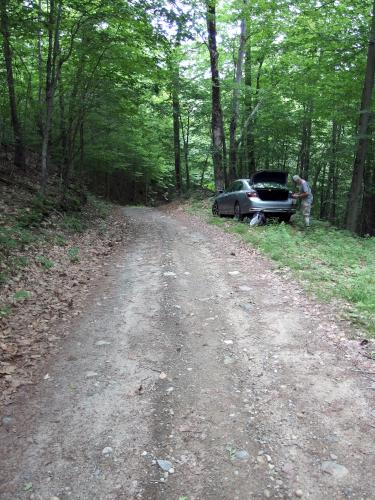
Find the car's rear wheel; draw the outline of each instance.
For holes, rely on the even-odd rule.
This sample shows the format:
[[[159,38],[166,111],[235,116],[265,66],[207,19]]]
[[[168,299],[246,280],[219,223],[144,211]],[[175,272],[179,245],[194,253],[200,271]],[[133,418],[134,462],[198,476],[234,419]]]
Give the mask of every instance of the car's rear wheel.
[[[219,211],[219,207],[217,202],[215,201],[212,207],[212,214],[215,216],[221,217],[221,215]]]
[[[240,206],[238,202],[236,202],[234,208],[234,219],[241,221],[243,220],[244,216],[242,215]]]

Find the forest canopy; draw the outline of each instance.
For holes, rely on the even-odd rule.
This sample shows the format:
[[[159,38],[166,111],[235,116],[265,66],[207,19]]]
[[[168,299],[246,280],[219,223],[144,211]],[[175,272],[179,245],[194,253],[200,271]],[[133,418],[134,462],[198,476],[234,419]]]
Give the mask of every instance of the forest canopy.
[[[375,235],[375,169],[372,113],[375,64],[375,27],[374,4],[368,0],[259,0],[207,1],[41,0],[0,0],[0,26],[2,49],[0,110],[1,158],[12,156],[15,169],[21,172],[30,169],[30,154],[37,154],[41,193],[47,193],[51,176],[59,178],[62,196],[71,182],[83,182],[91,189],[118,201],[151,203],[155,198],[188,192],[199,187],[214,190],[222,189],[237,177],[248,177],[258,169],[283,170],[307,179],[314,190],[314,215],[359,234]]]

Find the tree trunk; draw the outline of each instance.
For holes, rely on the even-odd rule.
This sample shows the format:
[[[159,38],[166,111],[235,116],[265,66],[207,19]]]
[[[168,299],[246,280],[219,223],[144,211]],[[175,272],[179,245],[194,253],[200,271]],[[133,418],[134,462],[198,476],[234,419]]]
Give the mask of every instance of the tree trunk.
[[[203,187],[205,173],[207,169],[209,156],[208,154],[205,159],[205,161],[202,168],[200,182],[200,187]]]
[[[240,86],[242,78],[242,67],[245,53],[246,35],[246,22],[244,18],[241,21],[240,36],[240,40],[236,65],[232,100],[232,114],[230,124],[230,136],[229,159],[229,180],[232,181],[237,177],[237,155],[238,145],[236,137],[236,133],[239,113]],[[244,2],[246,5],[246,0]]]
[[[175,182],[176,191],[179,196],[182,190],[181,161],[180,125],[180,117],[181,117],[179,96],[180,86],[180,72],[179,67],[178,52],[181,42],[181,29],[179,24],[178,27],[175,45],[175,56],[177,53],[177,57],[172,57],[171,64],[172,101],[173,123],[174,147]]]
[[[189,158],[189,149],[190,127],[190,112],[191,111],[187,110],[187,114],[186,129],[183,123],[182,117],[180,114],[180,120],[181,132],[183,140],[184,164],[185,162],[185,174],[186,190],[189,191],[190,187],[190,181]]]
[[[67,129],[66,122],[65,103],[64,94],[61,88],[59,94],[60,128],[61,153],[60,176],[61,180],[65,179],[64,178],[64,174],[65,166],[67,162]]]
[[[85,146],[84,135],[84,120],[82,119],[79,130],[80,144],[80,150],[79,148],[80,154],[79,173],[79,175],[82,181],[82,175],[84,159]]]
[[[362,233],[367,234],[371,236],[375,236],[375,163],[372,155],[368,158],[372,158],[368,163],[366,170],[366,183],[364,193],[363,214]]]
[[[42,128],[43,133],[41,161],[41,185],[42,193],[45,193],[48,179],[48,150],[53,109],[55,91],[59,75],[58,61],[57,60],[59,52],[59,37],[62,3],[60,0],[56,14],[55,0],[50,0],[50,7],[48,23],[48,50],[46,71],[45,107]]]
[[[224,125],[223,114],[222,116],[221,122],[222,138],[222,151],[223,165],[223,169],[224,183],[225,187],[228,187],[228,175],[227,154],[226,139]]]
[[[368,148],[369,138],[368,132],[371,112],[371,104],[374,85],[375,63],[375,0],[373,4],[371,26],[364,83],[362,95],[358,128],[358,138],[353,170],[351,186],[348,199],[346,221],[346,228],[354,232],[360,232],[360,218],[363,198],[364,178],[366,156]]]
[[[42,89],[43,85],[42,80],[43,80],[42,55],[42,27],[41,29],[42,21],[42,0],[38,0],[38,28],[37,43],[38,65],[38,104],[40,109],[42,102]]]
[[[302,125],[302,132],[301,145],[299,157],[299,173],[301,178],[308,180],[309,176],[310,164],[311,141],[312,127],[312,122],[311,113],[312,109],[310,105],[306,105],[308,106],[304,106],[304,115]]]
[[[179,90],[178,87],[179,73],[178,69],[174,68],[174,72],[172,86],[172,96],[173,118],[174,144],[174,153],[175,175],[175,183],[177,194],[181,194],[181,160],[180,131],[180,125],[179,121],[180,113]]]
[[[206,0],[207,10],[206,16],[208,35],[208,44],[210,59],[212,87],[212,133],[213,149],[212,153],[214,170],[215,187],[217,191],[224,189],[223,149],[223,122],[220,95],[220,86],[218,66],[218,55],[216,37],[216,0]]]
[[[10,38],[8,22],[7,4],[7,0],[0,0],[0,27],[3,38],[3,53],[6,71],[7,82],[10,106],[11,119],[14,137],[15,145],[14,164],[19,167],[23,168],[26,166],[25,159],[25,151],[22,130],[18,115],[13,72],[13,68],[12,53],[10,43]]]
[[[321,178],[320,187],[320,203],[319,216],[321,219],[326,218],[327,210],[327,206],[328,198],[326,198],[326,185],[325,187],[326,174],[327,166],[325,162],[324,163],[323,170]]]
[[[260,105],[259,97],[261,72],[264,60],[263,56],[260,57],[258,61],[258,67],[256,76],[255,95],[255,101],[253,98],[252,63],[252,57],[250,39],[247,43],[245,62],[245,86],[246,90],[245,99],[245,105],[246,115],[249,117],[254,116],[253,120],[247,119],[244,126],[245,128],[245,161],[247,165],[247,173],[250,178],[255,173],[256,169],[255,140],[254,132],[256,111]]]
[[[331,155],[329,164],[329,168],[327,186],[326,201],[327,199],[327,208],[326,215],[328,219],[331,223],[335,223],[336,221],[337,188],[338,175],[337,168],[337,157],[340,135],[341,128],[334,119],[332,125]]]

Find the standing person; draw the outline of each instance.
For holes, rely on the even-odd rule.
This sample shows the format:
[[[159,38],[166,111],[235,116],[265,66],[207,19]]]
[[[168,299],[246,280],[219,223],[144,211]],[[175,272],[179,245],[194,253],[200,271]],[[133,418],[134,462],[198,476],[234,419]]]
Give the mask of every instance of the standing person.
[[[313,198],[312,192],[308,182],[297,175],[293,175],[293,180],[299,188],[299,193],[295,193],[291,196],[295,199],[301,199],[302,213],[304,217],[306,227],[310,227],[310,215]]]

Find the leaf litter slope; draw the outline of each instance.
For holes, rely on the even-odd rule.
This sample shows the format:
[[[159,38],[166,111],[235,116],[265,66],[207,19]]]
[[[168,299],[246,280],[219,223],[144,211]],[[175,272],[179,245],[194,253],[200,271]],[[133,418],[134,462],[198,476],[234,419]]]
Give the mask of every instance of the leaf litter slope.
[[[69,214],[52,210],[48,217],[35,209],[35,202],[39,200],[29,192],[13,186],[1,186],[0,245],[0,404],[10,404],[17,389],[23,385],[33,384],[39,375],[40,365],[49,352],[55,350],[59,340],[69,329],[69,320],[82,313],[83,305],[92,283],[101,275],[105,273],[106,265],[105,261],[121,242],[126,229],[125,219],[119,211],[92,198],[82,211]],[[31,225],[32,218],[38,220]]]
[[[133,236],[126,253],[116,264],[98,290],[98,305],[92,304],[84,318],[78,321],[53,364],[50,380],[37,387],[32,401],[22,408],[15,405],[12,432],[2,432],[7,479],[2,490],[13,494],[31,483],[34,493],[42,498],[67,494],[77,499],[100,498],[210,498],[239,499],[301,495],[311,498],[370,498],[373,490],[373,434],[368,373],[370,362],[351,351],[337,348],[344,333],[324,309],[307,300],[301,291],[274,273],[268,261],[253,251],[241,247],[237,239],[178,212],[171,214],[143,209],[127,209]],[[165,460],[172,464],[173,473],[161,469],[156,460]],[[29,433],[21,429],[27,417]],[[14,444],[17,435],[19,447],[16,454]]]

